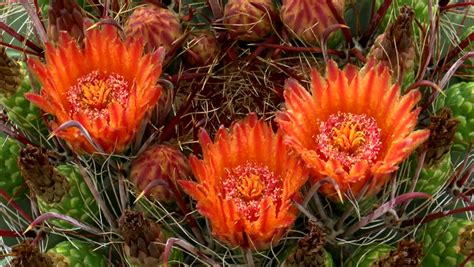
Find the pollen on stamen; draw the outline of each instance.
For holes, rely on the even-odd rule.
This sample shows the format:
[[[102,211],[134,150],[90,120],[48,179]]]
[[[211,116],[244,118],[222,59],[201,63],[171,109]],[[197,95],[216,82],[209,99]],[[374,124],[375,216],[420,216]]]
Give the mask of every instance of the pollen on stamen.
[[[67,93],[67,98],[71,107],[69,116],[79,113],[82,113],[86,115],[91,119],[104,118],[109,119],[108,106],[110,103],[117,102],[122,105],[125,105],[129,96],[129,85],[123,76],[113,73],[109,73],[96,71],[92,71],[78,79],[75,85],[71,86]]]
[[[317,144],[318,150],[323,158],[327,160],[331,158],[338,160],[344,167],[349,168],[356,163],[362,160],[366,160],[370,164],[376,160],[381,148],[381,130],[374,119],[364,114],[356,115],[357,114],[339,112],[330,116],[325,122],[319,122],[320,133],[314,137]]]
[[[253,221],[258,220],[261,204],[264,199],[271,198],[273,202],[281,201],[282,187],[282,179],[271,171],[268,167],[259,165],[254,163],[247,163],[231,169],[226,169],[227,175],[221,179],[225,199],[231,199],[235,202],[238,209],[249,221]]]

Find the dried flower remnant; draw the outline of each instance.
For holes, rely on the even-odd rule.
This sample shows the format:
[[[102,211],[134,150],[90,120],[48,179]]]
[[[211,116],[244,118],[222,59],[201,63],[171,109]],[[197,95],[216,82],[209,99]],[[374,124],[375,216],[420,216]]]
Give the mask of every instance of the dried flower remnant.
[[[391,173],[397,169],[397,165],[411,154],[414,149],[428,138],[429,130],[414,131],[420,109],[412,110],[421,97],[421,93],[415,90],[401,97],[399,84],[391,85],[391,77],[385,65],[375,65],[374,61],[370,61],[363,70],[358,71],[356,67],[349,65],[343,70],[339,69],[334,61],[328,64],[326,79],[323,79],[317,71],[312,71],[311,94],[293,79],[287,81],[284,94],[287,110],[277,114],[277,121],[286,136],[286,142],[298,153],[311,169],[313,183],[325,177],[332,177],[338,184],[341,190],[347,194],[349,189],[356,196],[364,186],[368,186],[367,195],[377,193],[389,179]],[[321,191],[331,199],[336,200],[338,195],[333,186],[328,184],[322,186]]]
[[[461,253],[467,257],[471,257],[474,253],[474,223],[471,222],[471,223],[464,227],[461,232],[459,238],[458,244],[460,252]]]
[[[145,217],[143,213],[129,210],[126,210],[120,218],[118,222],[119,226],[119,230],[124,240],[124,250],[132,265],[147,266],[160,266],[163,260],[162,254],[164,250],[164,243],[166,242],[166,238],[160,226],[155,222]]]
[[[393,76],[398,78],[399,81],[403,80],[403,76],[407,74],[413,70],[414,62],[416,54],[415,45],[413,39],[412,28],[412,24],[415,14],[411,7],[407,6],[402,6],[400,9],[400,14],[395,21],[388,26],[385,32],[377,37],[369,53],[369,57],[373,56],[377,61],[386,63],[390,67],[394,74]]]
[[[0,47],[0,95],[9,96],[17,92],[21,85],[24,78],[24,75],[22,71],[19,63],[18,63],[7,55],[5,47]]]
[[[48,16],[49,20],[48,27],[48,36],[49,40],[54,42],[58,42],[60,34],[60,32],[65,31],[69,33],[79,44],[82,44],[84,37],[84,19],[82,14],[82,10],[79,6],[76,1],[62,0],[51,0],[49,4]]]
[[[441,160],[445,154],[449,152],[454,140],[455,135],[457,127],[460,122],[455,118],[453,118],[452,111],[448,108],[442,108],[434,115],[430,116],[430,125],[427,127],[430,131],[430,136],[426,143],[421,147],[427,150],[426,158],[425,162],[431,165],[435,164]]]
[[[379,267],[393,267],[404,266],[408,267],[410,266],[414,267],[421,266],[421,260],[423,256],[423,246],[417,243],[413,240],[403,240],[398,243],[397,249],[392,251],[384,258],[377,261],[372,265]]]
[[[307,179],[307,172],[297,158],[288,154],[289,150],[283,143],[283,137],[280,132],[274,133],[270,125],[258,120],[255,114],[251,114],[245,120],[234,123],[229,132],[224,127],[220,128],[213,143],[205,131],[200,132],[200,143],[203,149],[203,160],[199,160],[193,155],[190,159],[191,167],[198,182],[182,181],[178,182],[190,196],[197,201],[197,210],[209,220],[214,236],[231,247],[238,246],[250,249],[264,249],[272,244],[276,244],[291,226],[296,218],[297,212],[292,203],[292,199],[299,196],[298,191]]]
[[[306,234],[303,238],[299,240],[296,248],[285,260],[285,266],[308,266],[313,267],[326,266],[330,266],[332,265],[327,265],[329,260],[331,262],[332,260],[327,252],[325,251],[324,246],[326,243],[326,234],[314,221],[310,221],[308,224],[310,232]]]
[[[41,253],[37,247],[33,245],[28,241],[25,241],[13,247],[10,255],[14,257],[8,266],[13,267],[53,267],[53,262],[47,254]]]
[[[84,49],[80,49],[75,41],[66,32],[61,35],[57,47],[47,43],[46,50],[46,64],[31,58],[28,63],[42,85],[41,95],[30,93],[26,94],[26,98],[54,117],[51,123],[56,135],[65,139],[79,153],[87,152],[91,153],[96,152],[96,148],[87,140],[77,128],[68,128],[55,131],[61,125],[69,121],[77,121],[85,128],[95,143],[106,153],[123,152],[134,139],[146,116],[158,101],[161,93],[161,87],[157,82],[161,73],[161,64],[164,55],[162,49],[150,54],[142,55],[144,43],[140,40],[127,39],[122,41],[113,26],[105,25],[102,30],[95,28],[86,33],[84,41]]]
[[[59,203],[70,190],[70,186],[64,175],[56,171],[52,165],[50,164],[47,155],[40,148],[28,145],[20,151],[20,155],[18,158],[18,163],[21,173],[24,178],[26,183],[31,191],[37,196],[47,203]]]

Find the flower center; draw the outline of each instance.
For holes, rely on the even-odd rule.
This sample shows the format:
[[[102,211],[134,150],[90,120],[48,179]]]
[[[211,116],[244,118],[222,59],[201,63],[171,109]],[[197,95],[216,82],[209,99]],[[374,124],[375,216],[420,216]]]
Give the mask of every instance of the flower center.
[[[380,139],[381,131],[374,119],[363,114],[357,115],[350,113],[339,113],[330,116],[325,122],[320,122],[320,133],[316,138],[317,145],[319,151],[325,159],[333,158],[342,163],[344,167],[349,168],[354,164],[362,160],[366,160],[369,164],[376,160],[381,147],[381,143]]]
[[[79,78],[76,84],[69,89],[67,96],[69,102],[71,106],[70,115],[78,113],[85,113],[89,118],[94,119],[99,117],[108,118],[108,112],[107,108],[110,103],[117,102],[125,106],[129,93],[129,88],[128,83],[123,76],[113,73],[109,74],[104,72],[94,71]]]
[[[259,218],[260,206],[262,201],[269,198],[276,202],[281,201],[282,185],[281,178],[274,173],[265,166],[258,165],[254,163],[245,163],[247,164],[240,165],[232,169],[226,169],[227,175],[221,179],[225,198],[227,199],[231,199],[236,203],[237,207],[249,221],[254,221]]]
[[[240,183],[237,187],[238,192],[241,194],[242,198],[248,201],[250,201],[256,199],[261,196],[264,190],[264,184],[261,180],[259,176],[254,174],[248,174],[250,175],[245,175],[241,178]]]
[[[334,133],[332,139],[334,145],[341,151],[349,153],[354,153],[359,147],[365,143],[365,134],[360,128],[359,124],[355,122],[351,121],[349,122],[345,122],[341,125],[339,129],[337,128],[333,128]]]

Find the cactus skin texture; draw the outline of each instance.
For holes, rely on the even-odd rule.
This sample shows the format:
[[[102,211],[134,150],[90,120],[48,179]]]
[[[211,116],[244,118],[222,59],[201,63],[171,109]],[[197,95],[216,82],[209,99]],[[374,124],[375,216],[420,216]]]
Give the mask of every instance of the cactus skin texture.
[[[60,173],[64,175],[69,183],[70,187],[70,191],[65,195],[59,203],[53,203],[49,204],[38,198],[38,203],[39,207],[42,212],[54,212],[66,215],[85,223],[92,223],[93,219],[89,213],[98,214],[99,210],[97,205],[89,189],[82,179],[76,167],[68,165],[61,165],[55,168]],[[65,228],[71,228],[70,224],[66,222],[58,220],[50,220],[57,226]]]
[[[18,91],[12,95],[7,98],[0,99],[0,103],[6,107],[7,113],[8,118],[11,120],[24,131],[37,135],[40,133],[47,136],[48,132],[46,127],[44,123],[41,118],[41,112],[39,108],[29,101],[25,99],[24,94],[31,91],[31,82],[28,76],[26,76],[23,81]]]
[[[474,82],[460,82],[462,83],[457,83],[451,86],[444,91],[447,96],[439,95],[436,105],[437,109],[438,109],[444,106],[449,107],[452,111],[453,117],[459,120],[460,122],[458,126],[457,131],[454,137],[454,143],[453,148],[461,151],[465,151],[470,143],[474,142]]]
[[[440,162],[434,165],[430,166],[424,166],[421,171],[420,176],[418,180],[415,188],[415,192],[423,192],[432,195],[436,193],[445,183],[450,176],[452,172],[452,167],[451,156],[449,153],[442,157],[444,158]],[[416,166],[413,167],[416,168]]]
[[[251,42],[261,40],[271,32],[272,28],[272,23],[270,19],[269,14],[275,13],[275,11],[271,0],[229,0],[224,9],[224,20],[223,22],[226,28],[239,40]]]
[[[52,248],[48,250],[48,254],[53,260],[54,266],[59,267],[104,267],[108,266],[106,257],[95,250],[94,252],[94,247],[85,242],[81,241],[64,241],[59,243]]]
[[[3,134],[0,134],[0,174],[1,172],[0,181],[0,188],[6,192],[9,196],[16,200],[23,195],[27,188],[24,183],[24,180],[20,173],[17,161],[20,151],[20,147],[19,143],[15,140],[10,138]]]
[[[349,262],[343,266],[352,267],[371,267],[378,261],[389,255],[391,251],[395,250],[395,248],[391,246],[384,244],[376,244],[374,245],[370,245],[359,250],[355,254]]]
[[[423,242],[425,256],[422,261],[422,266],[426,267],[439,266],[459,266],[464,259],[465,261],[465,256],[460,253],[459,240],[460,234],[463,232],[464,228],[472,223],[471,221],[457,218],[446,217],[428,223],[425,227],[421,227],[416,238]],[[471,267],[474,265],[471,261],[464,266]]]

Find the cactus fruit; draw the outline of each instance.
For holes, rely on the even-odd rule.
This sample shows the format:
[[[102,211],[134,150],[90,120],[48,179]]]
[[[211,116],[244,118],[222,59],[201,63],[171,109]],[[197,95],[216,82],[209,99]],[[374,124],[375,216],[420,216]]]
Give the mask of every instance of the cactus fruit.
[[[288,29],[295,37],[308,43],[309,44],[318,44],[327,28],[330,26],[338,23],[333,13],[325,0],[283,0],[280,15],[283,22]],[[345,0],[333,0],[332,2],[336,12],[342,16],[345,4]]]
[[[192,66],[202,66],[210,64],[219,55],[220,49],[218,41],[214,34],[210,31],[198,31],[200,32],[195,32],[190,35],[187,42],[187,56],[186,58],[188,63]]]
[[[6,192],[9,196],[15,199],[23,195],[26,188],[23,177],[22,177],[17,163],[17,159],[19,155],[20,151],[20,147],[19,143],[15,140],[10,138],[3,134],[0,134],[0,171],[1,175],[0,184],[0,188]]]
[[[153,183],[157,184],[145,194],[151,199],[161,201],[167,203],[171,203],[175,201],[175,194],[179,194],[176,182],[179,179],[188,179],[191,175],[191,171],[189,163],[185,156],[177,149],[168,145],[155,145],[150,147],[142,153],[132,162],[130,179],[141,193],[144,190]]]
[[[425,227],[420,228],[417,238],[423,242],[425,256],[422,261],[422,266],[428,267],[435,266],[458,266],[465,260],[466,256],[461,253],[460,243],[462,233],[472,225],[472,221],[450,217],[445,217],[428,223]],[[471,261],[464,266],[472,267],[474,265]]]
[[[64,241],[57,244],[52,248],[48,250],[47,254],[53,260],[54,266],[59,267],[107,267],[107,259],[103,255],[96,251],[94,251],[94,247],[87,243],[83,241]]]
[[[148,53],[160,47],[164,47],[168,57],[172,55],[174,42],[180,38],[183,34],[181,25],[176,15],[171,10],[151,5],[145,5],[135,9],[125,24],[125,31],[128,36],[144,39],[146,44],[145,48]]]
[[[225,6],[224,13],[224,20],[223,22],[226,27],[236,39],[244,41],[256,41],[261,40],[271,32],[272,26],[271,15],[276,13],[271,0],[229,0]]]
[[[445,90],[445,96],[441,95],[438,98],[436,108],[440,108],[444,106],[451,109],[454,117],[460,122],[458,126],[457,131],[454,137],[454,142],[453,149],[464,151],[467,148],[469,144],[474,142],[474,82],[462,82],[460,83],[456,83]]]

